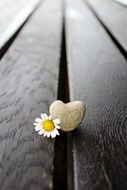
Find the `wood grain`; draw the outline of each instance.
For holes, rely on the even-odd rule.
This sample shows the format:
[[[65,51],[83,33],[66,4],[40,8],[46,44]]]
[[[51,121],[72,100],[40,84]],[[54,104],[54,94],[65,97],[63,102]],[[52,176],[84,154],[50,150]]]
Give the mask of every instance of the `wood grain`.
[[[69,71],[70,95],[71,100],[82,100],[86,105],[87,109],[85,119],[79,128],[73,132],[73,151],[74,185],[75,190],[127,190],[127,113],[127,64],[124,58],[120,53],[111,40],[104,29],[96,19],[92,13],[88,8],[83,1],[77,0],[66,0],[66,23],[67,55]]]
[[[1,50],[9,40],[18,30],[32,13],[37,6],[39,4],[40,0],[30,0],[24,1],[26,0],[3,0],[5,1],[0,1],[0,52]]]
[[[0,139],[0,190],[12,190],[16,189],[21,190],[38,190],[43,189],[45,190],[52,189],[52,182],[54,151],[54,140],[41,137],[34,131],[33,123],[35,118],[40,116],[41,112],[48,113],[49,106],[57,97],[57,87],[58,81],[59,63],[61,44],[62,16],[61,0],[47,0],[42,5],[28,22],[19,35],[7,53],[3,58],[0,64]]]
[[[91,6],[99,17],[100,19],[112,34],[121,45],[126,52],[127,54],[127,27],[124,26],[127,26],[127,8],[123,6],[122,6],[114,1],[108,0],[87,0],[90,4]],[[84,1],[85,3],[85,0]]]

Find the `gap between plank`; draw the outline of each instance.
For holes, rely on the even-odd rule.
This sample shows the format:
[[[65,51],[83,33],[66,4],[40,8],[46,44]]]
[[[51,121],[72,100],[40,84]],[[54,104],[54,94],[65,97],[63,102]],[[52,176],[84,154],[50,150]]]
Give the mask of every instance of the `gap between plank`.
[[[63,133],[61,132],[60,136],[57,136],[55,141],[55,145],[54,149],[55,153],[54,164],[54,168],[53,183],[54,181],[53,188],[54,190],[58,190],[60,189],[67,190],[65,189],[72,190],[73,188],[73,168],[72,149],[72,134],[71,132],[67,133]],[[66,48],[65,28],[64,17],[63,20],[62,38],[61,49],[60,68],[59,75],[58,94],[58,95],[57,99],[62,101],[65,103],[69,102],[70,98],[69,97],[69,90],[68,71],[67,65]]]
[[[127,1],[123,0],[114,0],[115,2],[116,3],[117,3],[122,6],[126,8],[127,8]]]
[[[37,4],[36,2],[35,6],[34,4],[33,7],[26,7],[23,12],[23,14],[21,11],[21,15],[20,13],[17,19],[15,19],[15,20],[11,25],[9,29],[9,31],[5,32],[8,34],[6,34],[1,38],[3,38],[5,39],[1,42],[0,47],[0,59],[2,58],[9,48],[19,33],[23,27],[33,14],[42,2],[43,1],[39,0]]]
[[[120,43],[118,40],[117,42],[117,40],[111,32],[102,21],[101,19],[92,6],[87,0],[84,2],[84,0],[83,0],[84,4],[85,2],[87,6],[92,12],[99,22],[105,30],[111,39],[117,47],[121,53],[124,57],[127,62],[127,52],[126,51]]]

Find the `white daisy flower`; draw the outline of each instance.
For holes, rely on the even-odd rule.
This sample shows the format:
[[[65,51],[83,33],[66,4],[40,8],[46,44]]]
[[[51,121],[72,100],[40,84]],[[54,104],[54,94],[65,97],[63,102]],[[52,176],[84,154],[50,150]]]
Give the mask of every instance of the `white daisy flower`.
[[[59,123],[60,125],[60,119],[58,119],[52,120],[51,116],[47,116],[47,114],[41,114],[41,118],[36,118],[35,121],[37,123],[34,123],[35,127],[35,129],[38,133],[40,135],[44,135],[42,136],[50,138],[48,137],[52,136],[50,137],[54,138],[58,135],[59,135],[58,129],[60,129]]]

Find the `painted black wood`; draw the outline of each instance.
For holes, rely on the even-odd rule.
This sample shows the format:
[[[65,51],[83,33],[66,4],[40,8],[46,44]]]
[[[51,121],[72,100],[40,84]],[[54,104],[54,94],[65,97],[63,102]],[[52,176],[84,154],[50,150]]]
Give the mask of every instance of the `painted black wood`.
[[[124,26],[127,26],[127,7],[122,6],[114,1],[110,0],[87,0],[90,4],[91,6],[99,17],[100,19],[108,29],[110,32],[116,39],[121,45],[124,50],[125,48],[126,54],[127,52],[127,27]],[[126,56],[127,58],[127,53]]]
[[[70,98],[72,100],[82,100],[86,105],[86,114],[85,119],[82,124],[77,130],[73,132],[73,158],[74,180],[74,190],[127,190],[127,113],[127,63],[104,29],[84,2],[79,0],[66,0],[66,22],[67,56],[69,67]]]
[[[39,0],[27,0],[29,1],[21,0],[8,0],[4,1],[0,1],[0,55],[1,53],[1,52],[8,42],[20,28],[25,22],[33,12],[41,1]]]
[[[41,137],[34,131],[33,123],[35,118],[40,116],[41,111],[48,113],[49,106],[57,97],[57,91],[59,67],[59,63],[61,44],[62,20],[62,5],[60,0],[48,0],[43,2],[42,6],[39,8],[27,23],[0,63],[0,189],[3,190],[35,190],[46,189],[44,190],[52,189],[53,184],[53,170],[54,148],[54,140]]]

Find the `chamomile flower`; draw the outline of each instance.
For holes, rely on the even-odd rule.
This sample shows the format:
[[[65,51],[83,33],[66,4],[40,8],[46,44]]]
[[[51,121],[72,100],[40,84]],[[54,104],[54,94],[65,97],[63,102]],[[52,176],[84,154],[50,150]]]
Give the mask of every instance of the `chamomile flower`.
[[[34,123],[35,127],[36,132],[37,131],[39,135],[44,135],[42,136],[50,138],[48,137],[52,136],[50,137],[54,138],[58,135],[59,135],[58,129],[60,129],[60,124],[59,126],[60,122],[60,119],[56,119],[52,120],[51,116],[47,116],[47,114],[41,114],[41,118],[36,118],[35,121],[37,123]]]

